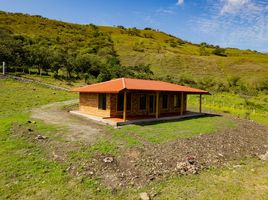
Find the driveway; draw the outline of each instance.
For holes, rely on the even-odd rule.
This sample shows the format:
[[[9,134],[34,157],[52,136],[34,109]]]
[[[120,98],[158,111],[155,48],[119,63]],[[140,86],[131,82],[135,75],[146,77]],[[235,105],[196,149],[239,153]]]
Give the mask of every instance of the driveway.
[[[67,111],[63,109],[64,106],[73,104],[79,101],[75,99],[76,100],[71,100],[62,102],[58,102],[49,104],[43,106],[32,110],[32,118],[41,120],[48,124],[56,125],[61,130],[59,134],[64,134],[64,139],[71,141],[81,141],[89,143],[94,143],[99,136],[104,132],[104,126],[93,121],[75,116],[72,115]]]

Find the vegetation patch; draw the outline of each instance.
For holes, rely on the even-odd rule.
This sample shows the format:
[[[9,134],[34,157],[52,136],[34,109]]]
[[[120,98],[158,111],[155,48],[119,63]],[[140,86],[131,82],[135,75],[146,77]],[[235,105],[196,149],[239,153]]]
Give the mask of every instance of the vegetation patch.
[[[1,106],[0,113],[0,117],[7,117],[22,112],[29,111],[31,108],[40,106],[55,101],[61,101],[74,98],[77,98],[77,94],[71,93],[64,91],[49,89],[45,87],[32,83],[25,83],[16,81],[9,79],[0,80]]]
[[[149,124],[139,125],[133,125],[125,126],[116,131],[121,134],[130,135],[132,134],[133,136],[137,135],[141,137],[148,142],[155,143],[161,143],[174,140],[180,138],[189,138],[200,135],[205,134],[214,133],[223,129],[235,127],[235,122],[230,119],[222,117],[216,116],[207,116],[205,117],[197,118],[193,119],[189,119],[178,121]]]
[[[213,112],[228,113],[244,119],[253,120],[264,125],[268,125],[268,117],[267,119],[268,111],[268,102],[267,104],[268,96],[261,93],[256,96],[252,96],[242,95],[230,93],[217,93],[212,95],[207,96],[203,96],[203,100],[202,104],[206,112]],[[193,110],[197,110],[199,103],[199,97],[192,95],[188,96],[188,101],[189,107]]]

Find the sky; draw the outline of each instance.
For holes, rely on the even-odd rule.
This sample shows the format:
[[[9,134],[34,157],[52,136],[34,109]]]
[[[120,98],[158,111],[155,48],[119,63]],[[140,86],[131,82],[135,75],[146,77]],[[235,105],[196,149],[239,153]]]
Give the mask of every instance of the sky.
[[[133,0],[36,0],[0,0],[0,10],[11,12],[17,12],[26,13],[34,15],[41,15],[45,17],[73,23],[86,24],[92,23],[98,25],[107,25],[111,26],[118,25],[122,25],[126,27],[133,27],[142,28],[149,27],[160,30],[191,42],[196,43],[206,42],[212,44],[224,47],[234,47],[244,49],[250,49],[268,53],[268,0]]]

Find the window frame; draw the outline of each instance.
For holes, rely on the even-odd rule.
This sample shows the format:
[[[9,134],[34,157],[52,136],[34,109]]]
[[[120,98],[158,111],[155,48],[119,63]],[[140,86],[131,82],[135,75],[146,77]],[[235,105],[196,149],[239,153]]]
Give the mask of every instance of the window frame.
[[[146,111],[147,109],[147,95],[146,94],[142,94],[141,96],[140,94],[139,101],[139,110],[142,111]],[[141,104],[142,102],[141,99],[144,98],[144,102],[143,103],[145,103],[144,108],[141,108]]]
[[[98,110],[107,110],[107,94],[105,93],[99,93],[98,96]]]
[[[174,107],[176,108],[180,108],[181,106],[181,94],[179,93],[177,94],[175,94],[174,97]]]
[[[169,97],[168,99],[169,95],[165,94],[163,94],[162,97],[162,108],[163,110],[167,110],[169,106],[168,107],[168,103]],[[167,107],[164,107],[164,97],[166,97],[166,104],[165,102],[166,106]]]

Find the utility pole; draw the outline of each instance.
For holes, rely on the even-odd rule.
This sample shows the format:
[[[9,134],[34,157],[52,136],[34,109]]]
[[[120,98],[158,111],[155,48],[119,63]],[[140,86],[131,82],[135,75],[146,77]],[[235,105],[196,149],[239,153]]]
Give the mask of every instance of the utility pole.
[[[3,69],[2,74],[5,75],[5,62],[3,62]]]

